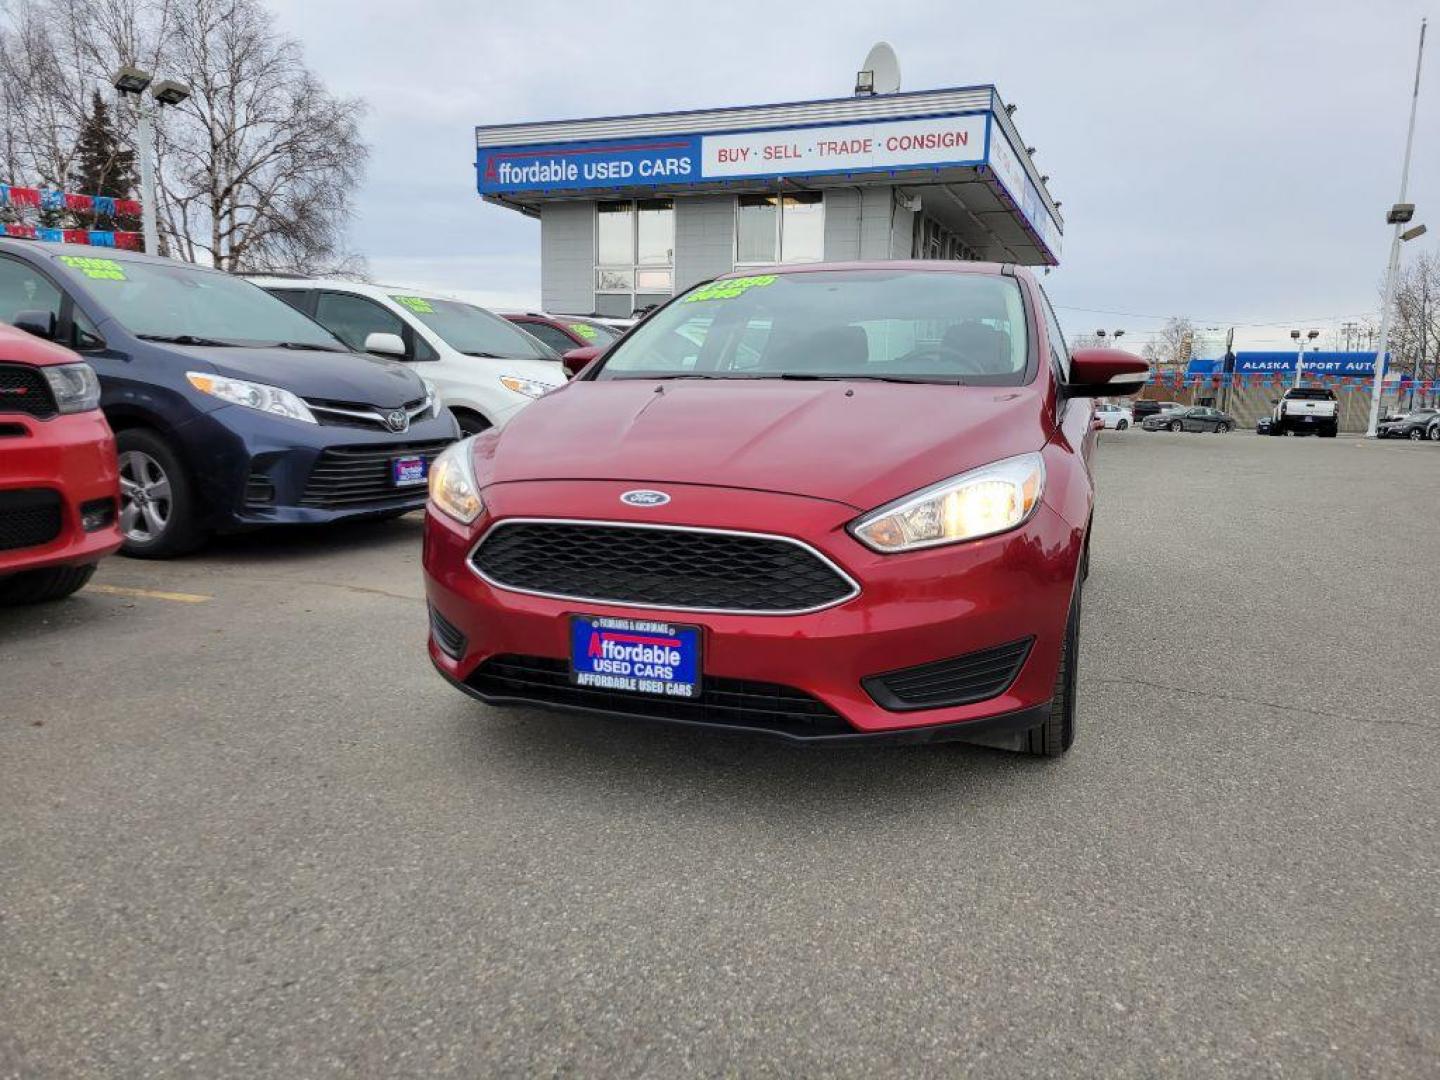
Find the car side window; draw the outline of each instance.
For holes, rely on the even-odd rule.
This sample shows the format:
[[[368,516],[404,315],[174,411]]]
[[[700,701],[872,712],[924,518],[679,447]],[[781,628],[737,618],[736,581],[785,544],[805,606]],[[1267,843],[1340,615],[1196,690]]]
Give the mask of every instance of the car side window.
[[[1070,354],[1052,306],[1043,289],[1038,289],[1043,301],[1042,305],[1051,351],[1051,358],[1058,366],[1063,375],[1068,378],[1070,371]]]
[[[270,293],[303,314],[308,314],[310,291],[301,289],[268,289]]]
[[[40,272],[24,261],[9,257],[0,256],[0,321],[11,325],[19,313],[25,311],[48,311],[59,321],[64,297],[59,288]]]
[[[315,319],[353,350],[363,351],[366,339],[370,333],[390,333],[404,338],[406,328],[400,317],[372,300],[349,294],[324,292],[319,295]]]
[[[522,322],[517,324],[522,329],[531,334],[553,349],[562,354],[580,347],[569,335],[549,324],[538,322]]]

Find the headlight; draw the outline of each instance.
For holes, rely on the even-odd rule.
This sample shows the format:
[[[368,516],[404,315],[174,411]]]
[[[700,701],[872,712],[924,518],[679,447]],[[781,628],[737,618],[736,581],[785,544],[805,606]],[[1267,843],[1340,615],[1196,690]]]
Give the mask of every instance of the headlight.
[[[230,403],[313,424],[317,422],[305,402],[289,391],[271,386],[207,373],[187,372],[187,379],[193,387],[202,392]]]
[[[59,413],[74,413],[92,410],[98,407],[100,395],[98,379],[93,369],[87,363],[73,363],[41,368],[56,401]]]
[[[471,524],[484,508],[473,472],[472,455],[474,436],[451,445],[436,458],[431,467],[429,478],[429,498],[436,508],[462,524]]]
[[[558,385],[535,379],[509,375],[503,375],[498,379],[507,389],[530,398],[537,398],[559,387]]]
[[[1046,474],[1040,453],[1027,453],[988,465],[941,482],[876,510],[852,523],[851,532],[860,541],[880,553],[902,552],[975,539],[1011,530],[1028,520],[1040,503]]]
[[[421,379],[425,392],[425,405],[427,418],[437,418],[443,408],[437,388],[430,380]]]

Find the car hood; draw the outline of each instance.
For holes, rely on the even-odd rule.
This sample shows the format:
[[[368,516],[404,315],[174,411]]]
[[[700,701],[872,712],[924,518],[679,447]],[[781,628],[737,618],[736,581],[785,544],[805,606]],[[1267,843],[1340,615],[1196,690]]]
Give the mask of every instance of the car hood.
[[[477,468],[482,485],[520,481],[597,479],[650,483],[682,483],[771,491],[823,498],[865,510],[944,478],[1014,454],[1041,449],[1047,437],[1038,391],[1032,387],[965,387],[828,381],[728,380],[617,380],[576,382],[541,399],[512,419],[502,432],[477,444]]]
[[[198,368],[212,369],[215,373],[280,387],[305,398],[368,404],[382,408],[395,408],[424,396],[424,389],[418,375],[400,363],[355,353],[239,347],[194,347],[148,343],[150,347],[181,355]]]

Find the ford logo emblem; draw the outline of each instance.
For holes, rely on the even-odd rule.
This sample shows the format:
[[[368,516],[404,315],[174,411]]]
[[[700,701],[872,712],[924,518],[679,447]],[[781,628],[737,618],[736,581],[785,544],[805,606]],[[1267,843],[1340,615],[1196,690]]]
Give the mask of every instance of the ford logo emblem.
[[[653,490],[633,490],[623,493],[620,497],[620,501],[628,505],[640,507],[650,507],[663,505],[671,502],[671,496],[664,492]]]

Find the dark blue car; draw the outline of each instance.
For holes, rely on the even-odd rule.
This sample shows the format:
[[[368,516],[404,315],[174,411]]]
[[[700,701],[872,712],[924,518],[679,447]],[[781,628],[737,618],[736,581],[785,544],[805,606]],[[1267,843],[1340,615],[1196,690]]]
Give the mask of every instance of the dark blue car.
[[[121,467],[123,551],[134,556],[165,557],[193,550],[212,532],[283,523],[311,523],[402,514],[423,505],[430,463],[460,432],[425,382],[401,363],[353,353],[319,325],[242,278],[185,263],[128,252],[0,239],[0,319],[74,348],[97,370],[102,390],[101,406],[116,433]]]

